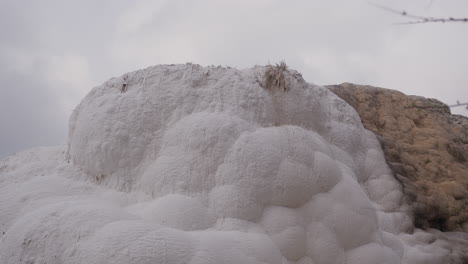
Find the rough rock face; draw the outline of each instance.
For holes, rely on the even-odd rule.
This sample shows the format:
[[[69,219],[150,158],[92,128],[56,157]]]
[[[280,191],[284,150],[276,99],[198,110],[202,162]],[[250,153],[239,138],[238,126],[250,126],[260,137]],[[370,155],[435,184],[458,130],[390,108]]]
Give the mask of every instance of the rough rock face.
[[[409,96],[397,91],[367,86],[345,83],[340,85],[327,86],[328,88],[355,108],[359,114],[365,127],[379,136],[387,161],[398,179],[402,182],[407,199],[413,208],[416,227],[423,228],[434,228],[446,231],[468,231],[468,118],[451,114],[449,108],[437,100],[414,96]]]

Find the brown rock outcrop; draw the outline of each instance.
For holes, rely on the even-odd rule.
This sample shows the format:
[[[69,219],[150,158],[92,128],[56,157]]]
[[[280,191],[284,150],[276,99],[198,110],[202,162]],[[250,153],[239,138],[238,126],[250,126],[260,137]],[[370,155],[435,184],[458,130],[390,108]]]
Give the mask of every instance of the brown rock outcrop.
[[[407,200],[413,209],[415,225],[420,228],[434,228],[444,231],[461,231],[468,232],[468,118],[456,115],[451,115],[450,110],[446,105],[437,100],[414,96],[408,96],[398,91],[367,86],[344,83],[345,84],[328,86],[330,90],[354,107],[359,114],[363,124],[367,129],[372,131],[379,137],[388,163],[394,172],[396,177],[403,185]]]

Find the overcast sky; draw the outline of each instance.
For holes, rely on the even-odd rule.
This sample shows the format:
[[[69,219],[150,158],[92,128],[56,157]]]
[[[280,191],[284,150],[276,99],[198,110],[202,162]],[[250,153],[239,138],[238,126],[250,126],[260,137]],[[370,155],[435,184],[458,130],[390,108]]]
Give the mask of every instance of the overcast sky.
[[[114,76],[153,65],[190,62],[206,65],[226,65],[243,68],[285,60],[290,67],[300,71],[308,82],[325,85],[346,82],[366,84],[399,90],[405,93],[435,98],[452,105],[458,100],[468,103],[468,24],[443,24],[393,25],[406,19],[381,10],[362,0],[241,0],[232,1],[212,0],[143,0],[139,1],[107,0],[100,1],[92,0],[71,1],[63,0],[0,0],[0,156],[35,146],[64,144],[68,131],[68,118],[74,108],[91,88]],[[468,0],[408,0],[376,0],[372,2],[422,15],[468,17]],[[452,113],[468,115],[468,111],[461,107],[452,109]]]

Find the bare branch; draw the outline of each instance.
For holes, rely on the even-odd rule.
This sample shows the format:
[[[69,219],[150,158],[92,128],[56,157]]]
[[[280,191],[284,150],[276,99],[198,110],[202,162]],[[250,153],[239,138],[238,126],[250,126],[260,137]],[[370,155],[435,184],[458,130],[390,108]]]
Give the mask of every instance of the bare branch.
[[[373,3],[368,3],[378,8],[386,11],[392,13],[411,19],[411,21],[399,23],[395,23],[398,24],[411,24],[432,23],[436,23],[457,22],[463,22],[468,23],[468,17],[464,18],[455,18],[451,17],[445,18],[430,17],[414,15],[407,12],[403,10],[398,10],[381,5]]]

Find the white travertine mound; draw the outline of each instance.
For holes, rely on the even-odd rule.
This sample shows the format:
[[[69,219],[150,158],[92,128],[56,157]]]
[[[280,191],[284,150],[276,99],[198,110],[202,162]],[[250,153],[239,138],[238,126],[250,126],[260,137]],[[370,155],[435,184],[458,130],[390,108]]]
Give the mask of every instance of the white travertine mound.
[[[264,77],[266,66],[244,70],[188,64],[157,66],[129,73],[126,91],[122,93],[123,77],[115,78],[92,90],[75,110],[71,118],[68,150],[61,148],[32,150],[8,158],[0,162],[0,263],[123,263],[185,263],[194,264],[217,263],[319,264],[334,263],[360,264],[387,263],[462,263],[463,248],[454,247],[444,234],[419,231],[412,235],[404,233],[412,230],[412,223],[403,203],[400,184],[395,180],[387,166],[378,142],[372,133],[364,129],[356,112],[346,103],[324,88],[306,83],[298,72],[284,70],[285,91],[267,86]]]

